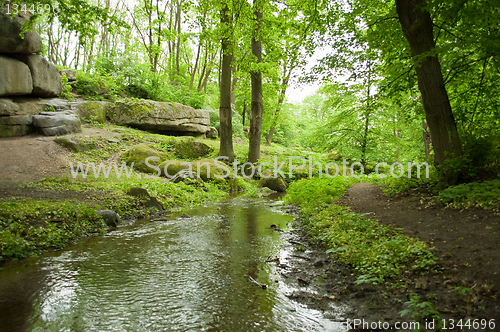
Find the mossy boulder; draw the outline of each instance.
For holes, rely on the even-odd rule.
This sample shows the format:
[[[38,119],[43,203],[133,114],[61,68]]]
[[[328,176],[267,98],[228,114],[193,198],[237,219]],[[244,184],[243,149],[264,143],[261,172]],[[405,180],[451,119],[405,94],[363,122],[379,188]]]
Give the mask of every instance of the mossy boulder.
[[[227,171],[221,167],[222,163],[220,161],[218,166],[213,159],[205,159],[191,162],[185,162],[173,160],[169,160],[164,162],[159,166],[162,171],[162,175],[172,179],[177,173],[183,170],[187,170],[195,174],[205,182],[213,182],[221,184],[229,184],[231,187],[236,184],[235,177],[230,167],[227,166]]]
[[[94,145],[84,143],[77,139],[73,137],[64,136],[62,137],[58,137],[54,139],[54,142],[59,144],[69,150],[79,152],[83,151],[87,151],[94,147],[92,146]]]
[[[134,169],[142,172],[149,173],[156,173],[156,170],[152,166],[158,166],[164,160],[168,158],[168,155],[164,152],[159,151],[150,146],[146,144],[140,144],[132,147],[122,155],[122,159],[130,166],[133,161],[134,165]],[[152,158],[148,160],[149,166],[146,163],[146,159],[149,157],[158,157],[156,158]]]
[[[178,158],[183,159],[198,159],[206,157],[210,155],[214,150],[214,149],[209,146],[205,143],[190,139],[183,139],[181,140],[172,140],[171,144],[174,148],[175,154]]]
[[[106,102],[96,101],[84,101],[82,102],[77,102],[72,104],[72,108],[76,110],[80,116],[81,120],[88,123],[106,123],[106,108],[110,103]]]
[[[285,192],[287,187],[286,183],[283,178],[279,177],[273,177],[273,175],[271,171],[267,170],[263,172],[263,176],[260,180],[259,183],[259,187],[265,187],[278,192]]]

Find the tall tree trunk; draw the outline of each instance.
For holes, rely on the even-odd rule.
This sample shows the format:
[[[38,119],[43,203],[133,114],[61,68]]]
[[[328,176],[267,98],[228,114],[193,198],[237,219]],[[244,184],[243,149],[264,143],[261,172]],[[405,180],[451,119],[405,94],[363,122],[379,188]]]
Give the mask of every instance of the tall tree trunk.
[[[249,138],[249,162],[256,163],[260,158],[260,152],[261,134],[263,109],[262,94],[262,74],[259,67],[257,70],[250,73],[251,77],[251,82],[252,92],[250,125]],[[262,5],[260,0],[254,0],[253,4],[254,8],[254,13],[256,22],[255,35],[252,39],[251,43],[252,49],[252,54],[257,58],[257,64],[262,63],[262,38],[260,28],[263,15],[262,14]]]
[[[418,86],[421,94],[427,122],[432,136],[432,142],[435,154],[434,159],[436,165],[441,165],[446,159],[463,156],[460,140],[445,86],[438,57],[434,55],[428,55],[435,47],[432,21],[429,12],[424,9],[426,4],[425,0],[395,0],[397,12],[404,36],[408,40],[412,54],[416,62],[416,72],[418,80]],[[456,182],[456,178],[445,175],[449,184]]]
[[[221,10],[221,24],[224,29],[223,35],[221,40],[222,54],[222,60],[220,80],[220,149],[219,156],[229,157],[229,162],[234,162],[234,156],[232,136],[232,121],[231,98],[231,66],[233,57],[231,53],[231,38],[230,34],[231,30],[231,14],[227,2]]]

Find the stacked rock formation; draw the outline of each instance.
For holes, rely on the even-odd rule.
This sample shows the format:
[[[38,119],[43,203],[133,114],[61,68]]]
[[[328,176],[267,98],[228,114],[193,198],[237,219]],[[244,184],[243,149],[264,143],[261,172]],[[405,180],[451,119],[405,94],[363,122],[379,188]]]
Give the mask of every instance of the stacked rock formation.
[[[12,18],[0,9],[0,137],[19,136],[25,135],[38,130],[45,135],[62,135],[68,133],[80,131],[81,122],[77,114],[69,110],[66,101],[40,99],[40,97],[58,97],[62,91],[62,81],[57,67],[53,64],[38,54],[42,51],[42,44],[40,36],[34,31],[28,31],[21,37],[22,26],[29,18],[24,15],[17,15]],[[65,107],[60,107],[62,102]]]
[[[23,22],[29,18],[22,15],[15,16],[11,19],[5,12],[0,12],[0,97],[9,96],[30,95],[38,97],[54,97],[59,96],[62,91],[62,86],[61,77],[57,67],[41,56],[36,54],[42,52],[42,43],[39,35],[34,31],[28,31],[24,33],[24,40],[20,35]]]

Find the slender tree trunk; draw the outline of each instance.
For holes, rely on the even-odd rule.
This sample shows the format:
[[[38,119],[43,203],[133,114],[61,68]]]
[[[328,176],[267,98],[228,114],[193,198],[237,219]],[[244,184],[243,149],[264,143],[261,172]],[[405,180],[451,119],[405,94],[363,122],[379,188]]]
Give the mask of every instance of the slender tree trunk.
[[[446,159],[462,156],[462,149],[454,117],[445,87],[438,57],[434,55],[428,55],[435,47],[432,21],[429,12],[424,9],[426,0],[396,0],[396,8],[403,32],[410,45],[411,51],[416,63],[416,72],[426,117],[432,136],[432,142],[435,154],[434,159],[436,165],[441,165]],[[456,177],[445,175],[449,184],[456,183]]]
[[[245,100],[243,105],[242,118],[242,125],[245,126],[246,109],[246,100]]]
[[[232,136],[232,121],[231,98],[231,66],[233,57],[231,53],[232,44],[231,43],[231,13],[227,4],[227,2],[221,10],[221,24],[224,29],[223,35],[221,40],[222,54],[222,60],[220,80],[220,149],[219,156],[229,157],[229,162],[234,162],[234,156]]]
[[[278,104],[274,115],[272,124],[266,139],[268,145],[271,145],[276,126],[278,121],[278,117],[285,99],[286,91],[291,74],[292,70],[291,69],[288,75],[286,73],[286,67],[285,65],[284,72],[284,76],[285,76],[282,81],[280,95],[278,102]]]
[[[180,54],[181,34],[181,24],[182,4],[182,0],[179,0],[177,11],[177,19],[176,17],[177,23],[177,35],[176,56],[176,74],[177,76],[175,80],[176,82],[178,81],[178,77],[180,74]]]
[[[260,68],[256,71],[250,72],[251,78],[252,93],[250,127],[249,138],[249,162],[256,163],[260,158],[260,152],[261,134],[263,110],[262,95],[262,75]],[[257,59],[257,64],[262,63],[262,38],[260,28],[263,15],[262,14],[261,2],[258,0],[254,0],[253,7],[254,5],[254,13],[256,22],[255,35],[252,39],[251,43],[252,47],[252,53]]]

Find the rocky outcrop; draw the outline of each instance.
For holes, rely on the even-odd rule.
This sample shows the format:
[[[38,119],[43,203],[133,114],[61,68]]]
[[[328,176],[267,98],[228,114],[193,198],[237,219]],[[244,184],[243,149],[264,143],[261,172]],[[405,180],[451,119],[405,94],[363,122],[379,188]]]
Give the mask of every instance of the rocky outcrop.
[[[33,87],[33,82],[31,73],[29,67],[25,63],[5,56],[0,55],[0,96],[26,95],[31,94]]]
[[[29,17],[22,15],[15,16],[11,19],[5,12],[0,11],[0,53],[27,54],[32,54],[42,52],[42,42],[40,36],[34,31],[29,31],[25,32],[23,38],[21,38],[20,34],[22,30],[22,25]]]
[[[32,55],[17,55],[16,59],[22,62],[28,66],[31,73],[33,87],[31,94],[35,96],[46,97],[56,97],[60,95],[62,91],[62,81],[57,67],[46,59],[39,55],[34,54]]]
[[[20,36],[23,22],[27,21],[28,17],[21,15],[14,16],[12,19],[4,12],[0,10],[0,53],[4,55],[0,55],[0,96],[32,95],[42,97],[52,97],[59,96],[62,91],[62,83],[60,74],[56,66],[41,56],[34,54],[42,51],[42,45],[40,37],[35,31],[29,31],[25,32],[23,37]]]
[[[32,116],[28,115],[19,115],[15,116],[0,116],[0,137],[23,136],[31,133],[35,131],[35,129],[33,126],[33,121]]]
[[[125,101],[118,101],[107,113],[108,118],[115,123],[119,125],[125,125],[154,132],[170,134],[181,133],[205,134],[209,128],[210,120],[208,111],[200,110],[195,110],[194,108],[177,103],[165,102],[159,102],[147,100],[127,100]]]
[[[72,111],[65,111],[61,112],[42,112],[38,115],[33,115],[33,125],[39,129],[43,135],[50,136],[63,135],[67,134],[81,131],[81,124],[80,120],[76,114]]]

